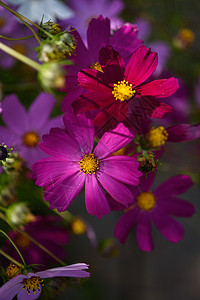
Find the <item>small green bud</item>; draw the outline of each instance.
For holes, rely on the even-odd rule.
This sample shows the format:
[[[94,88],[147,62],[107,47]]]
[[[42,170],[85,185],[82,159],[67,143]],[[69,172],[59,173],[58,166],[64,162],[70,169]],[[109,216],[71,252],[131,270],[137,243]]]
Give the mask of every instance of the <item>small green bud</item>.
[[[25,225],[30,222],[35,220],[35,217],[31,212],[26,203],[20,202],[22,203],[15,203],[9,206],[6,211],[6,216],[8,220],[12,225],[17,226],[21,226]]]
[[[61,32],[62,28],[59,24],[49,21],[45,22],[44,24],[40,24],[40,27],[49,33],[53,35],[56,35]],[[44,40],[45,40],[49,37],[44,32],[39,29],[38,30],[38,35]]]

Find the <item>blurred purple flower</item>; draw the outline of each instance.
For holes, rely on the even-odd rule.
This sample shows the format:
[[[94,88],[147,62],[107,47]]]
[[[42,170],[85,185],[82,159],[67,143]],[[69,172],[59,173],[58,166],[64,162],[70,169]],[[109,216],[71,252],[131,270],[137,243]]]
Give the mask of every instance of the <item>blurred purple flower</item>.
[[[67,27],[71,25],[72,26],[78,29],[79,32],[84,42],[86,41],[86,31],[89,23],[91,19],[99,16],[100,15],[107,17],[111,20],[111,30],[115,30],[119,27],[120,27],[123,22],[123,21],[119,16],[124,7],[123,1],[119,0],[81,0],[83,1],[75,0],[69,0],[71,1],[67,2],[74,12],[74,17],[70,18],[65,21],[61,21],[60,24]]]
[[[40,296],[42,288],[43,282],[42,278],[65,277],[78,277],[82,278],[89,277],[90,273],[83,271],[88,269],[88,265],[84,263],[78,263],[72,265],[50,269],[33,273],[29,273],[26,275],[18,275],[14,278],[5,283],[0,289],[0,300],[11,300],[17,295],[17,300],[31,300],[36,299]]]
[[[67,132],[59,128],[52,129],[49,134],[43,136],[43,143],[39,144],[41,149],[51,156],[37,161],[33,166],[33,172],[37,185],[44,187],[44,199],[50,203],[50,209],[56,208],[60,211],[65,211],[80,192],[85,183],[85,198],[86,208],[89,213],[100,218],[105,214],[109,214],[110,209],[103,188],[117,201],[122,203],[126,206],[133,200],[133,196],[127,185],[138,185],[141,174],[137,169],[139,165],[136,157],[116,156],[109,156],[114,152],[130,143],[134,136],[129,131],[123,124],[119,124],[116,129],[104,134],[93,151],[94,141],[94,128],[92,124],[92,120],[87,118],[84,113],[77,116],[66,112],[64,118],[64,122]]]
[[[67,231],[64,227],[59,224],[60,218],[55,216],[48,216],[37,216],[35,220],[31,222],[24,226],[24,231],[28,234],[34,239],[45,247],[60,259],[63,260],[66,256],[66,250],[62,247],[69,242],[69,236]],[[55,262],[53,258],[45,252],[21,233],[17,231],[10,231],[8,235],[17,246],[25,260],[27,264],[40,264],[46,266],[50,266],[50,263]],[[19,256],[14,248],[12,248],[10,243],[7,239],[4,248],[5,252],[17,260],[19,260]]]
[[[151,189],[155,175],[156,174],[151,173],[148,175],[142,177],[139,187],[134,188],[135,201],[119,219],[116,225],[114,234],[122,244],[124,244],[132,227],[137,224],[136,231],[136,238],[138,245],[141,250],[151,252],[154,247],[152,235],[152,222],[153,222],[162,235],[170,242],[176,243],[183,238],[184,232],[183,226],[177,221],[173,219],[170,215],[180,217],[191,217],[195,211],[194,206],[190,203],[176,196],[184,193],[194,184],[188,175],[180,175],[174,176],[164,182],[152,192]]]
[[[40,158],[45,156],[43,152],[38,148],[38,144],[43,134],[48,132],[51,127],[62,126],[62,117],[60,116],[49,119],[49,116],[55,104],[55,99],[49,94],[41,92],[35,100],[31,105],[28,112],[25,109],[14,94],[5,97],[5,98],[2,102],[2,108],[3,110],[1,116],[7,127],[0,126],[1,137],[5,137],[5,141],[3,138],[4,145],[8,143],[6,142],[12,140],[12,144],[15,148],[15,151],[18,151],[22,158],[26,160],[28,166],[30,167],[34,162]]]

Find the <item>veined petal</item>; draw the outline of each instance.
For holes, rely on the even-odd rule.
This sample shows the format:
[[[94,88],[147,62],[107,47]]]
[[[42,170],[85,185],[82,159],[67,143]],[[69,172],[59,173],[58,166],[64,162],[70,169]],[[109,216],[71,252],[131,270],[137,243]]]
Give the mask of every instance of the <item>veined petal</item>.
[[[138,221],[140,214],[139,210],[137,207],[128,211],[121,216],[117,223],[115,227],[114,234],[115,237],[118,238],[119,242],[123,244],[125,244],[125,243],[130,231],[133,227]]]
[[[200,123],[195,125],[186,124],[182,124],[170,127],[169,127],[166,129],[168,134],[168,141],[173,142],[183,142],[187,141],[194,140],[200,137]]]
[[[151,96],[157,98],[161,98],[168,97],[175,93],[178,88],[179,88],[178,81],[176,78],[172,77],[168,79],[165,79],[155,80],[144,84],[138,87],[137,88],[137,92],[142,96]]]
[[[111,85],[111,81],[109,79],[108,82],[105,78],[105,74],[99,71],[92,69],[82,69],[78,74],[78,81],[80,86],[90,91],[95,90],[93,91],[97,91],[100,93],[105,93],[112,90],[112,86],[109,86],[110,83]]]
[[[93,148],[94,142],[94,128],[92,120],[89,118],[89,114],[86,115],[85,113],[80,114],[79,116],[75,116],[74,114],[66,112],[63,119],[64,121],[65,126],[70,136],[76,140],[83,154],[87,154],[91,153]]]
[[[133,86],[137,86],[145,81],[155,70],[157,66],[158,62],[158,57],[156,52],[151,52],[151,49],[146,48],[145,46],[141,46],[132,56],[126,68],[125,73],[125,80],[133,84]]]
[[[152,235],[152,228],[150,215],[147,213],[141,213],[140,218],[137,225],[136,232],[136,237],[137,243],[140,249],[144,251],[150,252],[153,250],[154,246]]]
[[[161,197],[166,195],[170,196],[174,196],[185,193],[193,184],[192,180],[191,180],[190,176],[186,175],[177,175],[175,176],[174,176],[165,181],[154,190],[154,195],[157,197],[161,196]]]
[[[102,137],[94,150],[94,155],[99,159],[105,158],[111,154],[127,145],[133,140],[134,136],[129,130],[127,127],[125,127],[121,122],[117,127],[109,132],[106,132]]]
[[[88,174],[86,175],[85,186],[85,200],[86,208],[89,214],[97,216],[99,218],[110,213],[110,207],[106,198],[103,190],[96,178],[94,174]]]
[[[64,267],[54,268],[39,272],[38,272],[35,274],[41,278],[45,278],[60,277],[60,276],[65,277],[89,277],[90,275],[91,274],[85,271],[84,270],[88,269],[88,265],[84,263],[76,263],[78,264],[69,265]]]
[[[5,300],[10,300],[14,298],[19,292],[22,288],[23,287],[22,282],[25,277],[26,279],[26,276],[24,275],[19,275],[5,283],[0,289],[0,299]]]
[[[3,120],[9,128],[10,129],[17,135],[22,134],[27,130],[29,130],[29,123],[27,113],[24,107],[23,106],[14,94],[5,97],[3,102],[2,103],[2,110],[3,108],[2,114],[2,118]]]
[[[138,185],[140,181],[139,179],[142,175],[142,173],[138,170],[139,164],[136,157],[118,156],[112,156],[101,160],[101,171],[103,168],[103,172],[112,177],[124,183],[131,185]]]
[[[98,172],[101,174],[98,174],[98,179],[101,184],[106,191],[117,201],[121,203],[125,206],[128,207],[128,204],[132,202],[134,198],[133,195],[133,194],[129,188],[123,183],[112,177],[103,172]]]
[[[184,233],[184,229],[182,225],[178,222],[160,210],[156,209],[154,214],[153,211],[151,215],[155,225],[159,231],[168,241],[176,243],[183,238]]]
[[[42,128],[45,124],[46,123],[55,104],[55,100],[52,95],[48,94],[44,92],[41,92],[37,97],[33,103],[31,105],[28,112],[28,117],[30,121],[30,123],[33,129],[36,130],[42,129]]]

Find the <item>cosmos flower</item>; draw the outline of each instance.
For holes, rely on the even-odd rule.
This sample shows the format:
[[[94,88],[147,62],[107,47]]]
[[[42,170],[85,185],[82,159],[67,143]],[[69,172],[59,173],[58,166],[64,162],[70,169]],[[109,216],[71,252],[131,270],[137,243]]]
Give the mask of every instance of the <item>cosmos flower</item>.
[[[66,255],[66,250],[62,247],[69,242],[69,236],[67,230],[59,224],[60,218],[55,216],[37,216],[34,221],[31,222],[24,226],[24,231],[28,234],[34,239],[45,247],[60,259],[65,259]],[[16,245],[22,254],[27,264],[39,264],[49,266],[52,261],[55,262],[54,259],[45,252],[21,233],[13,230],[9,232],[9,236]],[[20,260],[18,255],[14,248],[10,246],[9,240],[7,240],[3,250],[17,260]]]
[[[178,88],[178,81],[174,77],[146,82],[146,81],[154,71],[157,65],[158,59],[156,52],[152,52],[143,45],[133,54],[126,68],[122,58],[119,53],[114,50],[111,46],[107,46],[101,49],[99,56],[99,61],[103,71],[89,69],[85,69],[78,73],[78,79],[79,85],[88,90],[74,101],[72,105],[76,114],[83,112],[100,109],[94,121],[95,126],[103,126],[103,124],[113,119],[119,122],[123,122],[129,127],[138,127],[138,119],[146,120],[148,117],[157,118],[161,118],[167,113],[171,111],[171,107],[156,99],[171,96]]]
[[[55,21],[57,18],[62,19],[67,19],[70,17],[72,17],[73,13],[71,9],[65,4],[60,1],[56,0],[25,0],[8,0],[7,2],[10,4],[14,5],[18,5],[18,9],[17,11],[24,16],[30,19],[31,21],[40,23],[42,19],[42,17],[44,22],[49,21],[51,18],[51,21]]]
[[[67,112],[64,117],[64,122],[67,132],[58,128],[51,129],[50,134],[43,136],[43,143],[39,144],[41,149],[51,156],[37,161],[33,166],[33,173],[37,185],[44,187],[44,199],[50,203],[50,209],[56,208],[60,211],[65,211],[80,192],[85,183],[85,200],[87,212],[100,218],[105,214],[110,213],[110,207],[105,196],[104,189],[117,201],[127,206],[133,200],[133,196],[127,185],[138,185],[141,174],[138,170],[138,163],[136,157],[117,156],[109,156],[114,152],[127,145],[133,139],[133,135],[129,131],[123,124],[120,124],[113,130],[104,134],[93,151],[94,141],[94,128],[92,124],[92,120],[87,118],[84,113],[77,116]]]
[[[148,175],[142,177],[139,188],[134,188],[135,201],[119,219],[116,225],[114,234],[123,245],[125,243],[129,233],[133,226],[136,225],[136,238],[138,246],[141,250],[149,252],[153,250],[154,246],[152,235],[152,221],[164,238],[171,242],[176,243],[183,238],[184,232],[184,227],[170,216],[183,217],[190,217],[195,213],[194,206],[190,203],[177,197],[179,194],[183,194],[185,192],[194,184],[188,175],[179,175],[169,178],[153,191],[151,190],[155,174],[151,173]]]
[[[40,296],[43,284],[44,286],[43,280],[44,278],[61,277],[76,277],[83,278],[88,277],[91,275],[84,270],[88,269],[88,265],[84,263],[75,264],[63,267],[54,268],[43,271],[33,273],[29,273],[26,275],[20,274],[11,279],[3,285],[0,289],[0,300],[11,300],[17,295],[17,300],[31,300],[36,299]]]
[[[136,25],[128,23],[125,24],[115,31],[111,37],[110,24],[110,20],[107,18],[103,18],[101,15],[97,18],[92,18],[88,25],[87,36],[87,48],[77,30],[72,29],[70,32],[76,40],[76,47],[74,55],[71,56],[70,59],[73,63],[73,65],[65,65],[66,75],[66,86],[64,90],[67,94],[64,98],[62,102],[61,107],[62,111],[68,111],[71,104],[75,98],[83,93],[84,89],[77,85],[77,78],[78,72],[82,69],[88,68],[97,69],[101,69],[99,62],[99,52],[102,47],[109,44],[117,51],[118,51],[125,61],[126,63],[133,53],[142,45],[142,41],[137,38],[138,34],[138,29]]]
[[[101,15],[108,17],[111,21],[111,28],[115,30],[119,27],[120,27],[123,21],[122,20],[119,16],[120,12],[122,11],[124,6],[123,1],[119,0],[99,0],[98,2],[95,0],[81,0],[83,1],[76,0],[72,0],[68,2],[68,3],[71,8],[74,12],[74,16],[66,21],[62,22],[61,21],[61,25],[69,26],[70,25],[78,29],[83,41],[86,41],[86,32],[89,21],[90,22],[91,18],[97,17]]]
[[[25,109],[14,94],[6,96],[2,103],[2,107],[3,111],[1,115],[3,120],[8,127],[4,127],[0,126],[1,136],[7,137],[7,140],[3,140],[4,144],[9,140],[9,136],[12,136],[13,144],[15,146],[15,150],[19,152],[22,158],[26,161],[28,166],[31,166],[38,158],[44,157],[44,153],[38,148],[38,144],[40,141],[41,135],[48,132],[51,127],[58,126],[62,125],[62,119],[60,116],[53,118],[49,120],[49,116],[55,104],[54,98],[49,94],[41,92],[35,100],[31,105],[28,112]],[[13,136],[15,137],[13,141]]]

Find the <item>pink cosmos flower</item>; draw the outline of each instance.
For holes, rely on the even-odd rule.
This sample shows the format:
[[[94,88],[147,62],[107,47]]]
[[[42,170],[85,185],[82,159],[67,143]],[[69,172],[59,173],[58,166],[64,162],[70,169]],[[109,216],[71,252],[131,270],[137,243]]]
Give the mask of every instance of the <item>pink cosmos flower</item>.
[[[132,227],[136,224],[136,237],[138,245],[141,250],[151,252],[154,247],[152,236],[152,222],[153,222],[162,235],[170,242],[176,243],[183,238],[184,233],[184,229],[182,225],[171,217],[171,215],[179,217],[190,217],[195,213],[194,206],[190,203],[177,197],[177,195],[181,194],[188,190],[193,185],[192,181],[188,175],[180,175],[174,176],[164,182],[153,191],[151,189],[155,174],[150,173],[149,175],[142,177],[139,187],[134,189],[135,202],[131,205],[118,221],[116,225],[114,234],[122,244],[124,244]]]
[[[51,156],[37,161],[33,166],[33,172],[37,185],[44,187],[44,199],[50,203],[50,209],[57,208],[59,212],[66,210],[79,193],[85,183],[85,199],[87,212],[100,218],[104,214],[108,214],[110,210],[103,188],[117,201],[124,204],[126,208],[133,199],[133,195],[127,185],[138,185],[141,174],[138,170],[138,163],[136,157],[117,156],[109,156],[114,152],[127,145],[133,139],[133,135],[129,131],[123,124],[120,124],[113,130],[104,134],[93,151],[94,141],[94,128],[92,124],[92,120],[87,118],[84,113],[76,117],[76,116],[70,113],[66,113],[64,117],[64,122],[67,132],[58,128],[51,129],[50,134],[43,136],[43,143],[39,144],[41,149]]]
[[[138,34],[138,30],[137,26],[133,24],[127,23],[120,27],[111,37],[110,22],[109,18],[103,18],[101,15],[97,18],[92,18],[88,25],[87,36],[87,48],[77,30],[72,30],[70,33],[74,36],[77,45],[74,54],[70,58],[74,65],[65,65],[66,75],[66,86],[64,90],[67,94],[64,98],[62,102],[61,107],[62,111],[68,111],[72,108],[70,106],[73,100],[79,96],[84,92],[83,88],[77,85],[77,77],[78,73],[81,69],[90,68],[98,68],[99,64],[99,52],[101,48],[109,44],[117,51],[118,51],[125,61],[126,62],[130,59],[131,55],[142,45],[142,41],[137,38]]]
[[[171,111],[171,107],[156,99],[171,96],[178,88],[178,81],[174,77],[146,82],[156,68],[158,60],[157,54],[144,46],[141,46],[132,56],[126,68],[122,57],[110,46],[106,46],[100,50],[99,60],[103,72],[91,69],[85,69],[78,73],[78,78],[79,84],[88,91],[76,99],[72,105],[76,114],[83,112],[95,110],[99,111],[93,123],[97,126],[103,126],[103,124],[113,119],[119,122],[123,122],[129,127],[133,127],[137,128],[139,123],[143,120],[149,117],[156,118],[161,118],[167,113]]]
[[[66,250],[62,247],[69,242],[69,236],[67,230],[59,224],[60,218],[55,216],[46,216],[42,217],[38,215],[35,220],[25,225],[24,230],[27,233],[34,239],[48,249],[60,259],[65,259],[66,255]],[[54,259],[45,252],[35,244],[19,232],[13,230],[9,232],[9,236],[19,249],[25,260],[27,264],[39,264],[49,266],[52,261],[54,262]],[[9,240],[6,240],[6,243],[4,247],[5,252],[17,260],[19,260],[19,257],[15,249],[10,244]]]
[[[26,275],[21,275],[23,274],[18,275],[4,284],[0,289],[0,300],[11,300],[17,295],[17,300],[31,300],[36,299],[40,296],[42,288],[43,282],[43,278],[62,277],[76,277],[85,278],[90,276],[90,274],[84,270],[88,269],[88,265],[84,263],[79,263],[67,266],[49,269],[44,271],[40,271],[35,273],[29,273]]]
[[[21,156],[27,163],[29,167],[37,160],[42,157],[44,157],[44,153],[38,148],[38,144],[41,138],[41,135],[48,132],[51,127],[57,126],[61,126],[62,122],[62,117],[60,116],[50,119],[49,120],[49,116],[55,104],[55,99],[49,94],[41,92],[35,100],[31,105],[28,112],[25,109],[14,94],[5,97],[2,103],[2,108],[3,110],[1,116],[7,127],[0,126],[1,136],[7,137],[7,140],[3,140],[5,145],[9,139],[10,141],[12,136],[13,146],[15,147],[15,151],[19,152]]]

